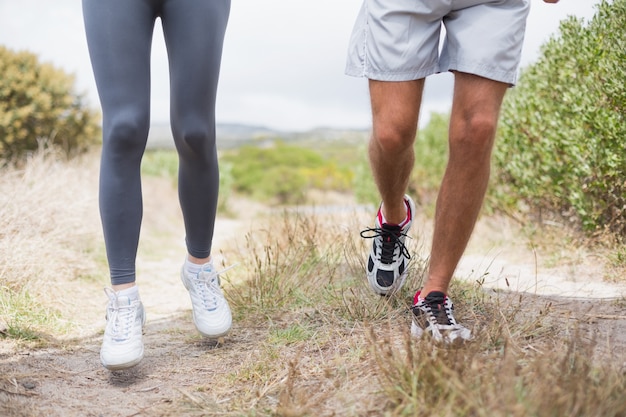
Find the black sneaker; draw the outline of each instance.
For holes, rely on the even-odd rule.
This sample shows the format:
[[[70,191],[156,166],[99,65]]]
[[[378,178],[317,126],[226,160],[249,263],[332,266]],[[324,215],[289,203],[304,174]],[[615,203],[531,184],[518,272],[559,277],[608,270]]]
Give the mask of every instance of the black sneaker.
[[[413,200],[406,194],[404,198],[407,205],[407,216],[408,220],[403,227],[382,223],[382,215],[379,207],[375,222],[375,228],[367,228],[360,233],[361,237],[373,239],[372,248],[369,255],[366,270],[368,281],[372,290],[376,293],[384,296],[389,295],[399,290],[405,282],[407,274],[407,267],[410,259],[410,255],[405,245],[405,240],[412,223],[415,207]]]
[[[444,293],[437,291],[430,292],[425,299],[419,299],[420,292],[418,291],[415,296],[412,308],[413,317],[411,329],[411,334],[420,339],[424,333],[429,333],[432,338],[437,342],[452,343],[459,341],[466,341],[471,339],[471,331],[460,324],[457,323],[453,315],[454,307],[452,302]]]

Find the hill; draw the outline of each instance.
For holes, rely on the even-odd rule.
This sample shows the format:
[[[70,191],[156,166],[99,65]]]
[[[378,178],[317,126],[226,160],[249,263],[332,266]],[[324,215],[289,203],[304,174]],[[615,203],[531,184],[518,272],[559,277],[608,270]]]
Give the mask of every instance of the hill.
[[[290,131],[282,131],[260,126],[240,124],[218,123],[216,127],[218,149],[229,149],[252,143],[261,143],[266,140],[280,139],[287,142],[306,141],[331,141],[335,140],[352,141],[362,141],[368,134],[368,129],[352,129],[320,128],[300,132]],[[174,145],[169,124],[165,123],[152,124],[150,130],[148,144],[149,148],[173,149]]]

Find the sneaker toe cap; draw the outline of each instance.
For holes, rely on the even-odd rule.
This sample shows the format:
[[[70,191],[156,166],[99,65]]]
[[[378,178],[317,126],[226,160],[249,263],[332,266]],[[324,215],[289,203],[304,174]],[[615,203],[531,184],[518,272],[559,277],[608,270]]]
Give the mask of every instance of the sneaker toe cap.
[[[206,337],[220,337],[226,335],[230,330],[232,326],[232,317],[230,311],[227,309],[221,309],[221,311],[216,311],[212,312],[206,311],[198,313],[194,312],[194,323],[201,334]]]
[[[144,354],[144,350],[143,346],[127,346],[123,348],[102,350],[100,356],[103,366],[109,369],[125,369],[137,365],[143,358]]]
[[[395,279],[395,272],[392,270],[388,270],[378,269],[377,273],[376,274],[376,281],[379,286],[384,287],[389,287],[393,286]]]

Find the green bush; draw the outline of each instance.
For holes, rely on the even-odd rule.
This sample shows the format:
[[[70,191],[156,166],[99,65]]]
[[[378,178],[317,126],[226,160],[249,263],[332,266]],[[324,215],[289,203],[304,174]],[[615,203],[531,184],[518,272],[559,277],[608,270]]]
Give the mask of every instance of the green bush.
[[[177,187],[179,161],[177,151],[168,149],[147,149],[142,158],[141,171],[142,175],[169,179],[174,187]],[[220,177],[219,181],[218,210],[223,213],[228,211],[228,202],[233,184],[231,172],[233,164],[220,161],[219,166]]]
[[[35,150],[39,147],[42,140],[59,147],[68,155],[84,151],[99,138],[98,114],[85,106],[82,96],[73,93],[74,78],[49,64],[39,62],[37,56],[28,52],[14,52],[0,45],[0,122],[0,157],[8,160],[21,156],[27,152]]]
[[[415,159],[415,164],[410,177],[407,191],[420,205],[433,206],[445,171],[448,157],[448,136],[449,114],[435,112],[431,114],[427,125],[418,132],[414,145]],[[367,148],[359,150],[361,159],[354,166],[354,178],[353,185],[357,199],[363,203],[380,204],[380,197],[373,179],[369,163]]]
[[[440,113],[431,113],[429,121],[425,127],[419,131],[414,145],[415,155],[415,166],[412,172],[408,192],[422,204],[429,205],[434,204],[447,164],[448,154],[448,137],[449,115]]]
[[[268,201],[272,200],[279,204],[296,204],[305,202],[306,191],[310,189],[333,190],[348,190],[352,182],[352,173],[349,169],[340,167],[335,163],[327,160],[315,151],[304,147],[289,145],[279,141],[268,147],[244,146],[223,156],[221,160],[231,165],[231,171],[233,188],[238,192],[249,195],[260,200]]]
[[[176,184],[178,176],[178,155],[175,150],[155,149],[147,149],[142,157],[141,170],[142,175],[157,177],[162,177],[171,179],[173,184]]]
[[[626,0],[603,1],[598,4],[596,14],[586,27],[581,20],[570,18],[561,23],[559,33],[543,45],[540,59],[522,72],[519,84],[506,99],[499,129],[499,142],[494,157],[497,182],[494,192],[498,202],[506,207],[519,207],[520,202],[536,210],[565,218],[587,231],[608,230],[623,238],[626,234],[626,130],[625,115],[626,91]]]
[[[373,178],[368,157],[367,147],[359,148],[360,159],[353,167],[354,172],[353,189],[357,201],[363,204],[370,204],[377,206],[380,202],[380,196]]]

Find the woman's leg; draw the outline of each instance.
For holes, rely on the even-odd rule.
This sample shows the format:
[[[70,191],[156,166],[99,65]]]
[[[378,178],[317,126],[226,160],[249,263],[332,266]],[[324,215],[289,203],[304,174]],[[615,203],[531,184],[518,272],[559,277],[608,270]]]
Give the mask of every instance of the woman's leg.
[[[99,195],[100,209],[113,290],[106,290],[109,301],[106,315],[107,321],[100,353],[101,362],[107,369],[114,370],[124,369],[137,365],[144,356],[142,331],[146,318],[135,283],[135,262],[142,216],[142,202],[140,174],[141,159],[145,148],[149,127],[150,71],[150,49],[155,16],[152,0],[83,0],[83,11],[89,50],[103,112],[103,140],[101,161]]]
[[[164,0],[162,19],[169,59],[171,91],[171,122],[174,139],[179,155],[179,196],[185,224],[187,248],[191,259],[201,263],[206,262],[210,257],[217,203],[219,180],[215,132],[215,104],[224,36],[230,9],[230,0]]]
[[[164,0],[162,19],[170,64],[171,94],[171,124],[179,159],[179,198],[184,218],[188,256],[181,272],[181,278],[191,297],[194,325],[204,337],[217,338],[224,336],[231,330],[232,316],[228,303],[220,289],[218,273],[211,261],[211,250],[217,204],[219,183],[215,131],[215,104],[223,41],[230,8],[230,0]]]
[[[103,139],[100,174],[99,195],[100,211],[112,284],[116,290],[135,283],[135,262],[142,216],[142,202],[140,174],[140,165],[147,139],[149,127],[150,93],[150,53],[154,23],[156,16],[152,0],[83,0],[83,12],[90,55],[103,113]]]

